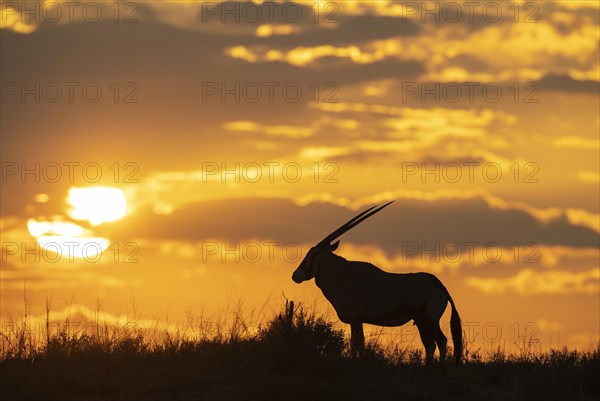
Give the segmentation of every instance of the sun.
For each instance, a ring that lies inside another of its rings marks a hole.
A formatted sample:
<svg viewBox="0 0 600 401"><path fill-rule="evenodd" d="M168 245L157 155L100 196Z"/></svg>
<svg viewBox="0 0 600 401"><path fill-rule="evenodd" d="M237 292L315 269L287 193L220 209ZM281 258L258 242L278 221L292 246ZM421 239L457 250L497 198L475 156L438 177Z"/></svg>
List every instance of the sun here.
<svg viewBox="0 0 600 401"><path fill-rule="evenodd" d="M104 223L114 221L123 218L127 211L127 206L126 199L122 190L118 188L110 187L95 187L79 188L75 187L70 189L67 201L71 208L69 212L70 217L76 220L87 220L93 227Z"/></svg>
<svg viewBox="0 0 600 401"><path fill-rule="evenodd" d="M70 260L74 258L94 259L110 246L110 240L106 238L94 237L92 229L83 227L76 223L65 221L65 216L57 215L50 220L45 217L39 220L33 218L28 220L27 224L29 232L42 248L62 256L68 256ZM69 190L67 201L70 208L67 212L71 219L79 221L88 221L89 225L93 227L123 218L127 211L126 199L122 190L112 187L92 187L80 188L74 187ZM41 194L35 198L42 203L47 201L47 197Z"/></svg>

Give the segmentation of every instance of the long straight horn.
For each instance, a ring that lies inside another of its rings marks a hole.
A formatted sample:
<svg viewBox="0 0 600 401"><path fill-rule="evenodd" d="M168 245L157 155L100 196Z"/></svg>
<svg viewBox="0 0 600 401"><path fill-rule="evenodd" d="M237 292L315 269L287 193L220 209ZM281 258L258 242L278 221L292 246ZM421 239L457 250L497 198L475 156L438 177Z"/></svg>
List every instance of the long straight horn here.
<svg viewBox="0 0 600 401"><path fill-rule="evenodd" d="M362 212L353 218L323 239L319 244L328 244L352 228L389 205L395 201L391 201L379 207L374 206Z"/></svg>

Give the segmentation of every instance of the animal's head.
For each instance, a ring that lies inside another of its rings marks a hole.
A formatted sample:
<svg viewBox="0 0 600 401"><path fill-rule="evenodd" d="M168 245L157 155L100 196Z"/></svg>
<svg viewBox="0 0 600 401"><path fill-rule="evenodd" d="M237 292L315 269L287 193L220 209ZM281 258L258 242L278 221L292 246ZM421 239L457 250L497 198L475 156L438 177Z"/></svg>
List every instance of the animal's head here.
<svg viewBox="0 0 600 401"><path fill-rule="evenodd" d="M294 282L299 283L314 278L317 274L320 261L326 255L330 254L338 248L340 240L331 243L344 233L387 206L393 202L393 200L379 207L374 206L359 214L329 235L309 250L307 254L293 274L292 279Z"/></svg>
<svg viewBox="0 0 600 401"><path fill-rule="evenodd" d="M316 276L318 266L322 257L334 251L338 248L340 241L337 241L332 244L318 244L311 248L296 270L294 272L292 276L292 280L297 283L309 280Z"/></svg>

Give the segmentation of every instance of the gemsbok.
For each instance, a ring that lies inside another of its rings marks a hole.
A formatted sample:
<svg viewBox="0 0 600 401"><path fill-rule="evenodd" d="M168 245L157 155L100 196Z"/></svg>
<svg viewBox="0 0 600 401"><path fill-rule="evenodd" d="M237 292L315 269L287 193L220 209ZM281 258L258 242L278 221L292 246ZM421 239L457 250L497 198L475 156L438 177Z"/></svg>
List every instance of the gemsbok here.
<svg viewBox="0 0 600 401"><path fill-rule="evenodd" d="M353 355L362 355L364 351L363 323L390 327L403 325L412 320L417 327L426 352L426 360L428 364L432 361L437 343L441 361L445 361L447 340L439 325L439 321L450 301L452 309L450 322L456 365L460 364L462 353L462 335L461 320L449 292L437 277L427 272L400 274L386 272L370 263L359 261L350 261L333 253L338 247L340 241L332 242L346 232L393 202L393 200L379 207L374 206L357 215L311 248L292 276L294 282L299 283L314 278L317 285L334 308L340 320L351 326L351 350Z"/></svg>

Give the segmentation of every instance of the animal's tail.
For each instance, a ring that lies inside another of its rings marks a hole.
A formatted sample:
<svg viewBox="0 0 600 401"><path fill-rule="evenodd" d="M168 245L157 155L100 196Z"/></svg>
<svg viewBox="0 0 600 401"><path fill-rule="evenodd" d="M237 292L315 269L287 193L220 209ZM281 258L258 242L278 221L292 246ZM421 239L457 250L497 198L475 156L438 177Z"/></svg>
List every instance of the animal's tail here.
<svg viewBox="0 0 600 401"><path fill-rule="evenodd" d="M452 308L451 318L450 321L451 331L454 348L454 356L458 367L460 365L463 351L462 331L461 320L452 298L446 288L447 296Z"/></svg>

